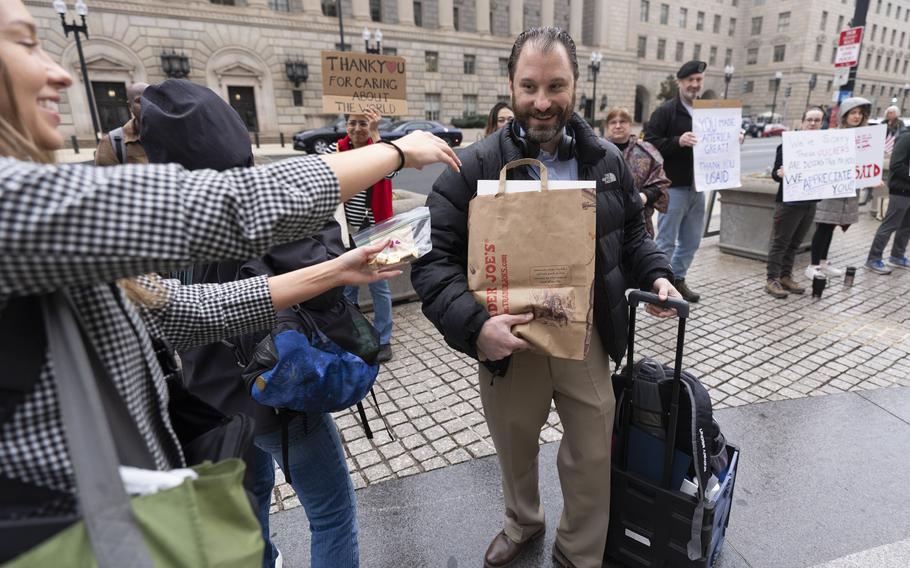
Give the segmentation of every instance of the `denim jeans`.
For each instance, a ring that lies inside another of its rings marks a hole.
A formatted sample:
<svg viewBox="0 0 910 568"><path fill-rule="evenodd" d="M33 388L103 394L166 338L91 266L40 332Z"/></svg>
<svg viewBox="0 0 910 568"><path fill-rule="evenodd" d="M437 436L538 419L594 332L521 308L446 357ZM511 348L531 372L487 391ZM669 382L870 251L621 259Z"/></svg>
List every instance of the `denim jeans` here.
<svg viewBox="0 0 910 568"><path fill-rule="evenodd" d="M359 564L358 527L355 496L339 435L334 422L329 414L308 414L305 429L303 415L298 415L289 423L289 447L288 466L291 472L292 485L305 511L310 525L311 541L310 551L312 568L356 568ZM255 436L256 456L256 480L253 490L259 504L258 516L266 545L263 568L272 568L277 552L269 537L269 509L274 480L274 460L283 468L281 449L281 431Z"/></svg>
<svg viewBox="0 0 910 568"><path fill-rule="evenodd" d="M380 344L385 345L390 344L393 325L392 316L392 297L389 282L386 280L370 283L369 288L373 301L373 324L379 333L380 337ZM359 305L359 287L355 286L346 286L344 292L345 296L354 304Z"/></svg>
<svg viewBox="0 0 910 568"><path fill-rule="evenodd" d="M705 206L705 194L690 187L679 186L668 188L669 201L666 213L659 214L656 244L669 257L675 278L684 279L699 246L704 228Z"/></svg>
<svg viewBox="0 0 910 568"><path fill-rule="evenodd" d="M887 212L875 235L868 256L868 261L881 260L887 244L892 234L896 234L891 249L891 256L898 258L904 257L910 234L910 197L899 195L891 195L889 201Z"/></svg>

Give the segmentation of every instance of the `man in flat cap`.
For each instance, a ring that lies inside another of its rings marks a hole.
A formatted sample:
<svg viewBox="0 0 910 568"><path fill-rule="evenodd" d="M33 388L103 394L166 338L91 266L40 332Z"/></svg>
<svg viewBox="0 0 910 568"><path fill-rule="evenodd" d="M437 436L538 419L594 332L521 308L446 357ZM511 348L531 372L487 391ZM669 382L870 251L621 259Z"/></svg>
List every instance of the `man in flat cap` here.
<svg viewBox="0 0 910 568"><path fill-rule="evenodd" d="M670 259L677 289L688 302L698 302L700 295L692 290L686 282L686 275L702 238L705 210L705 193L697 192L693 184L693 147L698 141L692 130L693 105L702 88L706 63L694 59L682 65L677 73L678 95L662 104L653 112L645 129L645 140L655 146L664 158L664 169L671 182L669 189L669 202L666 213L659 214L656 244Z"/></svg>

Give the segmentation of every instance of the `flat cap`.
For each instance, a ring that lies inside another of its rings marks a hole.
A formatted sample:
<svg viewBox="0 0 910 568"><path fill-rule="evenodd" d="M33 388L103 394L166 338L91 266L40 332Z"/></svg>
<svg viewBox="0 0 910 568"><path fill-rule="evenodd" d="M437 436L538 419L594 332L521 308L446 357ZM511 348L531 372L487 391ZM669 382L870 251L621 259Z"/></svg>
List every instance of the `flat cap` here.
<svg viewBox="0 0 910 568"><path fill-rule="evenodd" d="M679 79L685 78L696 73L703 73L708 65L704 62L699 60L691 60L682 65L675 76Z"/></svg>

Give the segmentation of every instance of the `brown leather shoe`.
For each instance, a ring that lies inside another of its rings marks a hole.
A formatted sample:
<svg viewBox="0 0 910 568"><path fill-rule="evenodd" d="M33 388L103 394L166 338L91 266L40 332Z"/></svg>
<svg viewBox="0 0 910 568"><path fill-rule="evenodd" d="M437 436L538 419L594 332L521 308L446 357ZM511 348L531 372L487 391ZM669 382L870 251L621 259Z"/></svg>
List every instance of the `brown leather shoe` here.
<svg viewBox="0 0 910 568"><path fill-rule="evenodd" d="M804 294L805 288L798 283L790 276L784 276L780 278L780 283L783 288L789 292L795 294Z"/></svg>
<svg viewBox="0 0 910 568"><path fill-rule="evenodd" d="M502 568L511 564L529 544L544 534L544 529L541 530L522 543L517 543L511 539L502 531L497 535L490 544L484 556L484 568Z"/></svg>
<svg viewBox="0 0 910 568"><path fill-rule="evenodd" d="M689 288L685 280L686 279L676 279L674 283L675 287L686 301L690 303L696 303L700 300L700 295Z"/></svg>
<svg viewBox="0 0 910 568"><path fill-rule="evenodd" d="M552 555L554 563L560 568L575 568L575 566L560 549L557 544L554 543Z"/></svg>

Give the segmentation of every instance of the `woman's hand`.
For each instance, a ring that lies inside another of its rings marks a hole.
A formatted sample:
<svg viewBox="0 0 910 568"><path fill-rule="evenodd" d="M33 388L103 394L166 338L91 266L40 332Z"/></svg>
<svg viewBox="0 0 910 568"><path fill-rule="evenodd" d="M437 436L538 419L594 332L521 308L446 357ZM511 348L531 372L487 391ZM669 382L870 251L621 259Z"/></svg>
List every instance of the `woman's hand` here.
<svg viewBox="0 0 910 568"><path fill-rule="evenodd" d="M354 285L367 284L378 281L392 278L401 274L401 270L392 269L376 270L369 262L387 246L388 242L382 244L359 247L347 252L331 261L335 264L334 268L339 285Z"/></svg>
<svg viewBox="0 0 910 568"><path fill-rule="evenodd" d="M419 169L432 163L441 162L446 164L455 171L460 171L461 161L452 149L446 142L436 136L424 131L416 131L396 141L395 145L405 154L405 167Z"/></svg>
<svg viewBox="0 0 910 568"><path fill-rule="evenodd" d="M382 116L374 107L369 107L364 109L363 115L367 118L370 138L377 143L380 139L380 135L378 126Z"/></svg>

